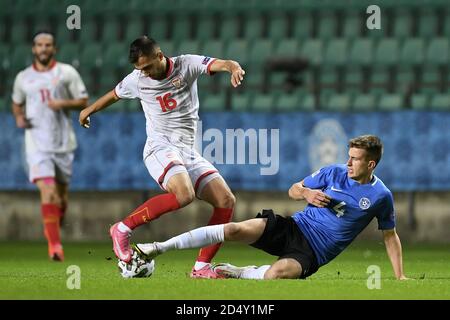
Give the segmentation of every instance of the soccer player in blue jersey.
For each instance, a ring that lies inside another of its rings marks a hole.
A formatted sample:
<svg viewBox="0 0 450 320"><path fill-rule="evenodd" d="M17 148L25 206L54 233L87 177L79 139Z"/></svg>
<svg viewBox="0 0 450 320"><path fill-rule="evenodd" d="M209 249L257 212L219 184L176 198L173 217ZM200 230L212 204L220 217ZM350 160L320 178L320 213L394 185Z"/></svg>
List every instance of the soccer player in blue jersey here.
<svg viewBox="0 0 450 320"><path fill-rule="evenodd" d="M297 212L291 217L284 217L274 214L272 210L263 210L256 218L237 223L230 223L199 228L172 238L166 241L135 245L134 249L142 256L152 258L168 250L199 247L224 241L242 241L280 258L273 265L238 267L228 264L217 264L214 271L227 277L246 279L285 279L306 278L339 255L375 217L378 221L378 228L382 230L385 244L396 278L400 280L407 279L403 273L401 243L395 229L395 217L392 193L373 172L381 159L383 146L379 138L372 135L365 135L349 140L349 158L346 164L333 165L322 168L291 187L288 195L295 200L305 200L309 203L304 210Z"/></svg>

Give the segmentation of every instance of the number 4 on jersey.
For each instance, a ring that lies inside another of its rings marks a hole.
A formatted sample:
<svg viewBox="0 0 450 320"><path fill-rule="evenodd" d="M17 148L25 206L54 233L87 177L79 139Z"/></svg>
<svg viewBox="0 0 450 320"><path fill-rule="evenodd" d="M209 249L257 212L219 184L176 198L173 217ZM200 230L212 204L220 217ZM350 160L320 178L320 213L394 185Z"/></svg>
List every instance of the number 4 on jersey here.
<svg viewBox="0 0 450 320"><path fill-rule="evenodd" d="M333 211L335 211L338 218L344 215L345 213L345 209L343 207L347 204L343 201L339 203L333 207Z"/></svg>
<svg viewBox="0 0 450 320"><path fill-rule="evenodd" d="M171 93L167 93L163 96L157 96L156 98L160 104L161 108L163 112L167 112L168 110L172 110L176 108L177 106L177 102L175 99L171 98Z"/></svg>

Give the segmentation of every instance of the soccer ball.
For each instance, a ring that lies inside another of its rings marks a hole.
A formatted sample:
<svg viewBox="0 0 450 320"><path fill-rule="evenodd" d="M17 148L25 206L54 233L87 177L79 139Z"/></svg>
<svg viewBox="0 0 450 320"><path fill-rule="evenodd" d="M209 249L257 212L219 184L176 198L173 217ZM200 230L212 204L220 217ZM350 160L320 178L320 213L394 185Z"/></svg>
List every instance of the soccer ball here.
<svg viewBox="0 0 450 320"><path fill-rule="evenodd" d="M120 274L124 278L141 278L150 277L153 273L155 268L155 264L154 260L146 260L142 258L135 252L133 252L131 262L127 263L121 260L118 260L118 265Z"/></svg>

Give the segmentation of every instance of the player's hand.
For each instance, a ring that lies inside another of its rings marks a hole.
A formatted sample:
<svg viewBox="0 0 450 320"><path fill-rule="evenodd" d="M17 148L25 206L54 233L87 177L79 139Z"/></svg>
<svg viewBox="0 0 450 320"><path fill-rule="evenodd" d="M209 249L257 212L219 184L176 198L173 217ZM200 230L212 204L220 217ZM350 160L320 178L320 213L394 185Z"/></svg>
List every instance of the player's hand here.
<svg viewBox="0 0 450 320"><path fill-rule="evenodd" d="M31 128L32 126L30 122L24 115L21 115L16 117L16 124L18 128L27 129Z"/></svg>
<svg viewBox="0 0 450 320"><path fill-rule="evenodd" d="M90 113L87 109L83 109L80 113L79 120L80 125L85 128L89 128L90 126L90 116L89 118Z"/></svg>
<svg viewBox="0 0 450 320"><path fill-rule="evenodd" d="M320 208L325 207L330 203L331 199L331 197L320 190L308 189L309 190L305 190L305 192L304 196L306 201L310 204Z"/></svg>
<svg viewBox="0 0 450 320"><path fill-rule="evenodd" d="M233 70L231 76L231 85L232 83L233 87L236 87L240 85L244 78L242 77L245 75L245 71L243 70L239 64L237 64L237 65Z"/></svg>
<svg viewBox="0 0 450 320"><path fill-rule="evenodd" d="M65 103L64 100L58 99L52 99L48 101L48 107L54 111L58 111L64 108Z"/></svg>

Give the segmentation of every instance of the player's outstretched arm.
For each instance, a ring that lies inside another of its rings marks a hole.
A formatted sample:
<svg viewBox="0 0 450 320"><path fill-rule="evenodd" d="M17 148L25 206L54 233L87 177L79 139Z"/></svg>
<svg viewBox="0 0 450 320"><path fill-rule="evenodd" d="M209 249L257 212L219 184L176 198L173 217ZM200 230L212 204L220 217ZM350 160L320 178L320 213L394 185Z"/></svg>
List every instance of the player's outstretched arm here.
<svg viewBox="0 0 450 320"><path fill-rule="evenodd" d="M87 106L88 102L88 98L81 98L79 99L53 99L48 101L48 105L52 110L57 111L63 109L73 109L78 110L83 109Z"/></svg>
<svg viewBox="0 0 450 320"><path fill-rule="evenodd" d="M79 121L80 125L86 128L89 128L89 116L107 107L115 102L119 100L119 99L115 93L114 90L112 90L100 98L92 104L80 112Z"/></svg>
<svg viewBox="0 0 450 320"><path fill-rule="evenodd" d="M244 78L245 72L241 67L238 62L231 60L227 60L215 59L217 60L213 61L210 67L210 71L213 72L227 72L231 73L231 84L235 87L239 86L243 80Z"/></svg>
<svg viewBox="0 0 450 320"><path fill-rule="evenodd" d="M400 240L396 232L395 228L390 230L383 230L383 235L387 253L391 262L394 271L395 277L399 280L408 280L408 278L404 275L403 271L402 252L402 248Z"/></svg>

